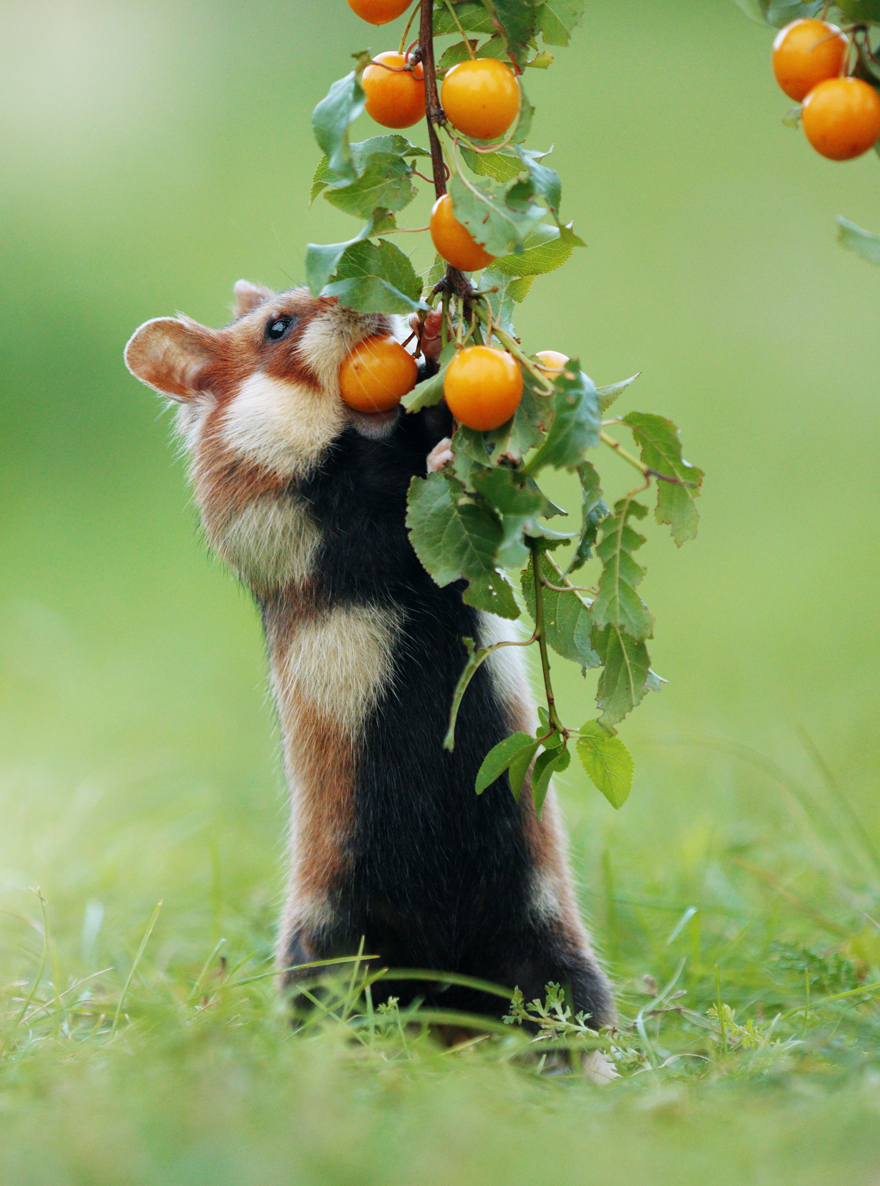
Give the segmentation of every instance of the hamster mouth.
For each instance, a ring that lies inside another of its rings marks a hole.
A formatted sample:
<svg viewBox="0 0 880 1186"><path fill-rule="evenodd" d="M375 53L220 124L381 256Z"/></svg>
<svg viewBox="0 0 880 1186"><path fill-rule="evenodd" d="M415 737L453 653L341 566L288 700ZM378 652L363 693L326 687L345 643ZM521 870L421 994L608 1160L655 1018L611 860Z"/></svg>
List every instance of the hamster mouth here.
<svg viewBox="0 0 880 1186"><path fill-rule="evenodd" d="M399 406L383 411L368 413L348 409L349 421L357 432L368 439L379 440L386 438L394 431L399 415Z"/></svg>

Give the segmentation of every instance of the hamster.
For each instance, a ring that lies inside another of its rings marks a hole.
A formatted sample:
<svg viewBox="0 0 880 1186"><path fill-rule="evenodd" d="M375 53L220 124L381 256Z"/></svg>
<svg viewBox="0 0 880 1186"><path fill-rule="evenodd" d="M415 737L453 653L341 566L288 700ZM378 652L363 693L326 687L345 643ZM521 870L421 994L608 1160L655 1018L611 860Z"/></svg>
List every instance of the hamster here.
<svg viewBox="0 0 880 1186"><path fill-rule="evenodd" d="M235 320L218 330L183 317L149 320L134 333L124 357L133 375L179 405L178 424L190 461L195 498L208 542L251 590L262 617L290 796L289 889L277 942L277 964L287 986L297 981L299 965L365 951L383 966L459 973L542 997L548 981L563 983L574 1011L584 1011L597 1029L615 1020L611 990L577 910L553 791L537 820L528 778L517 803L505 775L477 797L474 776L488 750L515 730L534 731L536 719L518 648L503 648L479 669L463 698L453 753L442 749L452 696L465 661L464 636L486 645L510 635L510 624L463 603L463 582L440 589L422 567L410 544L405 523L407 489L413 476L425 476L428 456L447 457L450 417L443 404L411 416L398 409L371 415L351 411L339 396L338 371L352 347L371 335L394 333L392 318L360 313L299 287L279 294L240 280L235 286ZM431 1006L499 1015L504 1001L483 991L430 981L381 981L372 988L407 1002L418 996Z"/></svg>

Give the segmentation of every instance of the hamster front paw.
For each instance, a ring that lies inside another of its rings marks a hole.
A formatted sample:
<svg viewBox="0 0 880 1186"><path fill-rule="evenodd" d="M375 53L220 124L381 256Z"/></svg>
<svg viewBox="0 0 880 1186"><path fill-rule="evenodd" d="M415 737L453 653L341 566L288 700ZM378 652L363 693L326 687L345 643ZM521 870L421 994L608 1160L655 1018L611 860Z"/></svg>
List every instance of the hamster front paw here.
<svg viewBox="0 0 880 1186"><path fill-rule="evenodd" d="M427 458L427 470L428 474L439 472L444 466L454 461L454 455L451 449L451 439L447 437L439 441L436 446L432 449Z"/></svg>

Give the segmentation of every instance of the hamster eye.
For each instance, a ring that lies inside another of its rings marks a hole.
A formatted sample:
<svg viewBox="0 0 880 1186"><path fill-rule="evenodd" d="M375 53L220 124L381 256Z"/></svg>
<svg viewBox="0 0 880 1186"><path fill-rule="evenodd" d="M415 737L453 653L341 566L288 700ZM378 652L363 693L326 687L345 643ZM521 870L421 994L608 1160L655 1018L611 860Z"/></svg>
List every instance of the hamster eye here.
<svg viewBox="0 0 880 1186"><path fill-rule="evenodd" d="M265 329L265 340L274 342L278 341L285 336L295 319L289 316L283 316L281 317L274 317L269 320Z"/></svg>

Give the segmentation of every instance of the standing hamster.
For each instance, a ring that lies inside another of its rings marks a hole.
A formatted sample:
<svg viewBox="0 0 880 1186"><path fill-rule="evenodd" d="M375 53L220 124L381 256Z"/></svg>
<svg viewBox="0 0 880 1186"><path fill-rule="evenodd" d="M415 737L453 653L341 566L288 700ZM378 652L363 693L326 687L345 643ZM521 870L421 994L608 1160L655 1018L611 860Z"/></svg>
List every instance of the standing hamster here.
<svg viewBox="0 0 880 1186"><path fill-rule="evenodd" d="M126 346L126 364L138 378L180 405L178 424L189 455L196 501L209 542L251 590L262 615L291 798L289 891L277 945L278 966L290 983L303 963L357 953L360 942L385 965L453 972L521 989L527 999L542 997L548 981L563 983L574 1010L586 1012L597 1029L615 1018L611 993L576 907L553 792L537 820L528 777L518 802L512 797L506 773L479 797L474 792L475 775L487 751L513 731L535 729L534 710L517 647L500 649L478 670L463 697L453 753L442 749L452 695L465 661L464 636L484 646L505 637L509 624L463 603L461 582L440 589L419 564L405 526L407 488L414 475L425 476L427 455L443 447L452 423L443 405L415 414L354 412L339 397L338 369L355 345L372 335L394 332L386 316L360 313L299 288L278 294L240 281L235 287L235 321L214 330L183 317L148 320ZM500 999L470 988L409 981L380 983L404 1003L417 995L435 1006L497 1015Z"/></svg>

